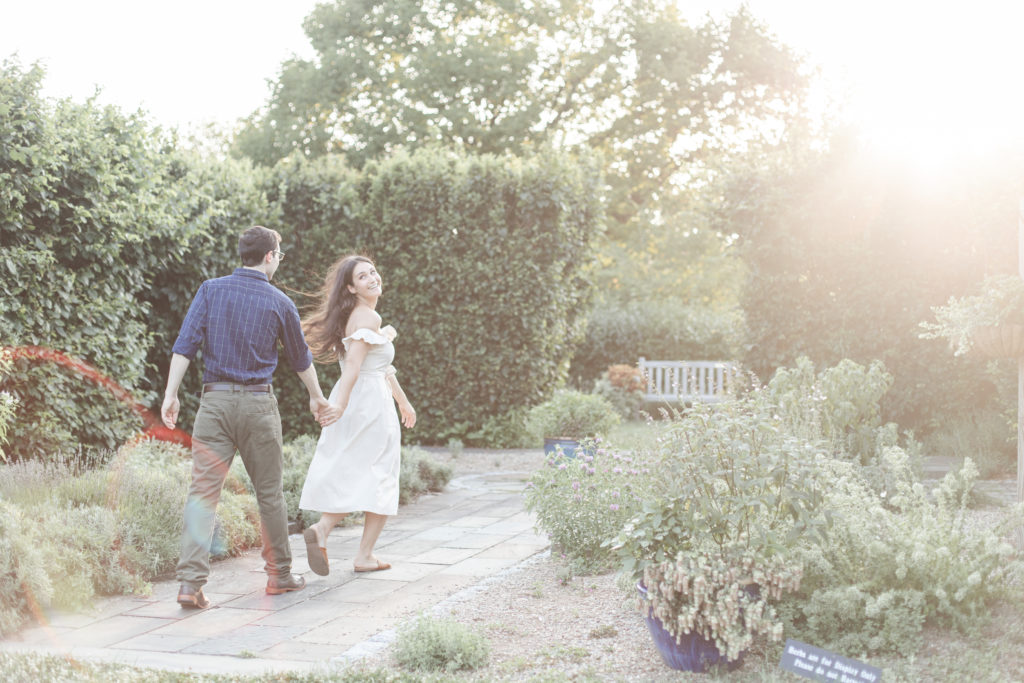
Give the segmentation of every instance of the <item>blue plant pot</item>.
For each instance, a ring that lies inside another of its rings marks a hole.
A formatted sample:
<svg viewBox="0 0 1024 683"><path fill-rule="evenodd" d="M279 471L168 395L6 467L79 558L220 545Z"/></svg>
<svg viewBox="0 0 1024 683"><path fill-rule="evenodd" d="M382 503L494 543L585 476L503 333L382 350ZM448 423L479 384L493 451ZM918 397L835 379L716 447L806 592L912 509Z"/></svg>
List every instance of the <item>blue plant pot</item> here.
<svg viewBox="0 0 1024 683"><path fill-rule="evenodd" d="M580 442L572 439L556 438L552 438L544 437L544 452L546 456L554 456L560 447L563 454L567 457L571 458L575 457L577 451L580 450Z"/></svg>
<svg viewBox="0 0 1024 683"><path fill-rule="evenodd" d="M739 659L729 662L713 642L695 633L681 635L679 642L648 609L645 615L646 625L665 664L673 669L698 673L705 673L708 668L724 664L730 672L739 667L742 659L742 652ZM647 601L647 589L642 583L637 583L636 587L643 600Z"/></svg>

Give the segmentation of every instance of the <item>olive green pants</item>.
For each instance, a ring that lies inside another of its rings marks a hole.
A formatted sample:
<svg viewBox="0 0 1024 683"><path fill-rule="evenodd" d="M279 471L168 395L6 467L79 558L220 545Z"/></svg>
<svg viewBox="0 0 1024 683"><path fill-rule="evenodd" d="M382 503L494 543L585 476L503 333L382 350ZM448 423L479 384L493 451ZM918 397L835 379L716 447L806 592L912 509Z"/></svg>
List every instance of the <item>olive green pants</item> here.
<svg viewBox="0 0 1024 683"><path fill-rule="evenodd" d="M192 450L192 480L185 506L180 555L176 573L178 581L199 588L205 584L210 570L210 551L214 533L215 513L225 479L237 449L254 487L261 520L262 554L268 575L287 575L291 569L291 552L288 539L287 509L282 489L282 432L277 400L273 393L257 393L242 391L205 392L194 423Z"/></svg>

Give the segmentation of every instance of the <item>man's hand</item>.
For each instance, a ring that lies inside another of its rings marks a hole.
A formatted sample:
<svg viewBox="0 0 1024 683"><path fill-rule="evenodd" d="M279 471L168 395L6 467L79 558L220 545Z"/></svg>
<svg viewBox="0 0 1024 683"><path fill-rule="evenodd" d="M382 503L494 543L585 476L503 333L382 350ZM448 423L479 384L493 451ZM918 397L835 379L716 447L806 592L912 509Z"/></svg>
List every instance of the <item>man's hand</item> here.
<svg viewBox="0 0 1024 683"><path fill-rule="evenodd" d="M330 406L329 402L322 395L317 397L310 397L309 406L311 412L315 419L319 421L321 412Z"/></svg>
<svg viewBox="0 0 1024 683"><path fill-rule="evenodd" d="M164 425L170 429L175 428L180 408L180 404L177 395L166 395L162 405L161 414Z"/></svg>

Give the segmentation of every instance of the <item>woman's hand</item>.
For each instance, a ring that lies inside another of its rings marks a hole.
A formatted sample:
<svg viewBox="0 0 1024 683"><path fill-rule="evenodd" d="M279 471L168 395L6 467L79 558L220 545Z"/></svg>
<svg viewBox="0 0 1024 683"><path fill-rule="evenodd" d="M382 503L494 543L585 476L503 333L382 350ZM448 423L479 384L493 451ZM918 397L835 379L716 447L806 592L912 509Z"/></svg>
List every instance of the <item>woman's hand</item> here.
<svg viewBox="0 0 1024 683"><path fill-rule="evenodd" d="M408 428L413 428L416 422L416 412L410 403L407 401L399 404L399 408L401 415L401 420L403 425Z"/></svg>
<svg viewBox="0 0 1024 683"><path fill-rule="evenodd" d="M325 427L330 425L337 421L341 417L344 412L344 408L342 406L331 403L325 408L321 410L318 417L321 427Z"/></svg>

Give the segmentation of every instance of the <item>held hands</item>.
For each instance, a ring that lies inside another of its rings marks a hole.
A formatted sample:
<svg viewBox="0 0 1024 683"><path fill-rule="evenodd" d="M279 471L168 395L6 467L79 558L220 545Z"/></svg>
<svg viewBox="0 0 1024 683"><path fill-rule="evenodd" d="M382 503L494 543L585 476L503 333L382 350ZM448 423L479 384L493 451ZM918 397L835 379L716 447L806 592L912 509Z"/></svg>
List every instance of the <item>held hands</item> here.
<svg viewBox="0 0 1024 683"><path fill-rule="evenodd" d="M345 410L340 406L332 404L328 404L328 407L324 408L320 413L318 419L322 427L326 427L335 422L341 417Z"/></svg>
<svg viewBox="0 0 1024 683"><path fill-rule="evenodd" d="M321 395L321 396L310 398L310 411L323 428L334 422L340 417L341 413Z"/></svg>

